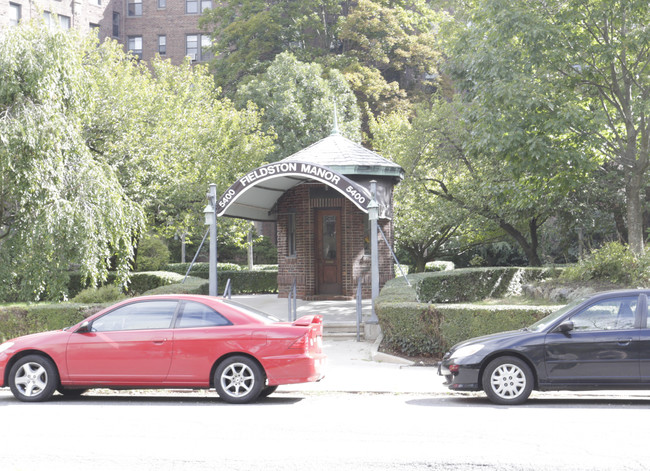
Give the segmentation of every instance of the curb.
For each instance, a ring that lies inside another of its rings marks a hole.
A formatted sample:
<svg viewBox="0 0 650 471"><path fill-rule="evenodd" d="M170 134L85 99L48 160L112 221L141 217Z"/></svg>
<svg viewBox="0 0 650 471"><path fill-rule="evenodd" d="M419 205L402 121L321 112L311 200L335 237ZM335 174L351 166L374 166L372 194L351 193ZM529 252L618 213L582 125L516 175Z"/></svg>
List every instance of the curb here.
<svg viewBox="0 0 650 471"><path fill-rule="evenodd" d="M410 366L414 365L414 362L395 356L378 351L378 350L383 339L383 333L380 334L371 347L370 352L372 360L376 362L383 363L390 363L402 365Z"/></svg>

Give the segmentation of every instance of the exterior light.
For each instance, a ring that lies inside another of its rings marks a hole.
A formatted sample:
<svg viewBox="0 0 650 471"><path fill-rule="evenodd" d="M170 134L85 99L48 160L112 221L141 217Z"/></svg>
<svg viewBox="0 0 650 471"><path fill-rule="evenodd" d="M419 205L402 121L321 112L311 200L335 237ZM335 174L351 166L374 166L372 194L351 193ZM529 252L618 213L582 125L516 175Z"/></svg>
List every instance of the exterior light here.
<svg viewBox="0 0 650 471"><path fill-rule="evenodd" d="M205 225L210 226L214 223L215 219L215 212L213 206L209 203L205 208L203 212L204 212L205 220Z"/></svg>

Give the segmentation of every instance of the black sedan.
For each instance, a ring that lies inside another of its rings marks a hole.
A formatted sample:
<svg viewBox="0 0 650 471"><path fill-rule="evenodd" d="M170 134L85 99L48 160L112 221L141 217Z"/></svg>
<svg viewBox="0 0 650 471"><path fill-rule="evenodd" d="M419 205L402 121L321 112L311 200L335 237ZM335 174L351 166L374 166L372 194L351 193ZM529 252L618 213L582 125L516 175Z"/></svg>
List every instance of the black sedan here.
<svg viewBox="0 0 650 471"><path fill-rule="evenodd" d="M527 328L475 338L455 345L445 355L437 372L446 378L445 385L456 391L485 391L489 399L497 404L512 405L524 403L533 389L542 391L555 390L585 390L650 389L650 329L648 325L648 301L650 290L627 290L603 293L573 302Z"/></svg>

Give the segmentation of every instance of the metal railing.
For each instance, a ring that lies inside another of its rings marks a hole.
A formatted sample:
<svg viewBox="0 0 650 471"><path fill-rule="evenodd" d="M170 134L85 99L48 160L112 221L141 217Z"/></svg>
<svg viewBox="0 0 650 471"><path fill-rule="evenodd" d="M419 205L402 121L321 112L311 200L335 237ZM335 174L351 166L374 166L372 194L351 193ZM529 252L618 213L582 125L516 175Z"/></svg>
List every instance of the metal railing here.
<svg viewBox="0 0 650 471"><path fill-rule="evenodd" d="M360 275L358 279L358 284L356 294L356 330L357 328L356 337L356 341L360 343L360 334L362 319L362 278Z"/></svg>

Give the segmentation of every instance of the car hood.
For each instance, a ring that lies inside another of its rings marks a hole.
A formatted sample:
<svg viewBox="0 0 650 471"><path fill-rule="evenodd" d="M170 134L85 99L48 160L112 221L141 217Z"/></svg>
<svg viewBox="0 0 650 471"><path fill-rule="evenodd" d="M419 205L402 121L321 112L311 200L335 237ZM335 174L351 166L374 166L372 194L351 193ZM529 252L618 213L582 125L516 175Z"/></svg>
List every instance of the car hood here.
<svg viewBox="0 0 650 471"><path fill-rule="evenodd" d="M49 331L31 334L19 337L9 340L14 343L14 348L23 348L31 346L38 346L49 343L50 340L58 338L63 335L67 335L70 333L68 331L60 330L54 331Z"/></svg>
<svg viewBox="0 0 650 471"><path fill-rule="evenodd" d="M450 350L451 353L462 347L475 344L482 344L486 346L498 346L506 343L510 344L513 340L528 337L536 333L523 329L518 330L508 331L472 338L454 345Z"/></svg>

